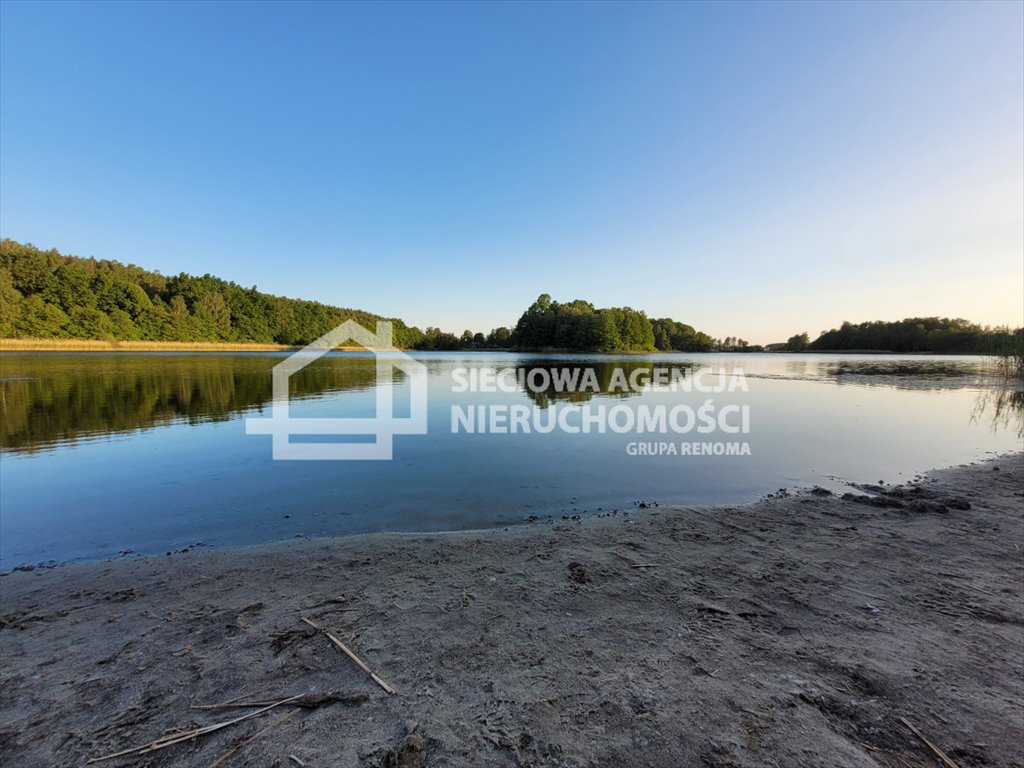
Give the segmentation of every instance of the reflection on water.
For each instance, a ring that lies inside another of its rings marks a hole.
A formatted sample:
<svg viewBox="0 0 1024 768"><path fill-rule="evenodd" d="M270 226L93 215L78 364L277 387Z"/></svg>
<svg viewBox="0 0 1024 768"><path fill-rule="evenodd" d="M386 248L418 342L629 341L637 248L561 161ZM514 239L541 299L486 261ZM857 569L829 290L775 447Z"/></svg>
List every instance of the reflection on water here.
<svg viewBox="0 0 1024 768"><path fill-rule="evenodd" d="M8 353L0 357L0 569L30 561L102 558L126 549L142 553L161 552L199 542L219 546L253 544L295 536L341 535L379 530L445 530L507 525L529 517L626 508L640 500L679 504L738 503L784 486L815 484L840 488L843 479L897 482L932 467L965 462L1021 447L1022 394L999 389L1002 381L981 358L756 354L621 356L608 355L548 356L498 353L417 353L427 369L428 434L395 436L394 461L272 462L269 437L245 435L243 417L265 408L272 400L271 371L283 353L211 354ZM695 441L702 435L592 433L470 434L452 432L452 409L468 406L556 406L562 411L594 399L614 399L614 407L699 406L708 398L750 409L749 456L645 455L628 449L637 440ZM371 415L375 406L375 361L369 354L328 354L290 379L294 414L301 416ZM456 393L453 378L459 368L488 373L511 368L516 379L540 368L593 377L595 391L572 393L550 387ZM622 390L612 378L617 368L643 382L659 368L674 369L690 379L712 372L744 370L749 391L718 394ZM395 375L396 415L408 408L409 380Z"/></svg>
<svg viewBox="0 0 1024 768"><path fill-rule="evenodd" d="M283 357L279 353L219 354L160 353L126 354L92 353L65 354L6 353L0 356L0 450L32 451L89 438L166 425L182 420L192 424L229 419L270 402L272 394L270 370ZM985 402L995 407L995 391L1006 380L983 358L913 358L848 356L844 358L806 355L705 355L692 357L669 355L646 358L591 355L542 357L492 354L483 356L464 355L464 362L473 366L488 362L493 370L512 369L513 379L520 382L534 370L559 371L564 379L578 381L589 370L597 390L571 391L557 387L555 381L543 389L525 388L525 394L540 408L555 402L586 403L596 396L624 399L636 396L638 392L611 386L617 368L627 377L639 374L653 375L654 369L676 370L689 377L699 368L730 371L741 369L748 378L857 384L919 390L981 388ZM370 389L375 385L375 364L371 355L330 354L290 378L291 398L308 399L345 391ZM448 360L426 358L427 367L437 374ZM998 409L1005 418L1011 405ZM405 375L395 370L396 381Z"/></svg>
<svg viewBox="0 0 1024 768"><path fill-rule="evenodd" d="M270 369L279 359L272 354L222 355L218 354L102 355L84 356L19 354L4 356L0 395L0 449L31 451L86 438L160 426L182 419L192 423L222 420L269 403L272 396ZM494 372L509 371L504 380L518 385L536 406L544 408L554 402L585 403L596 397L625 399L639 395L639 389L621 387L613 379L617 371L631 384L649 382L658 370L688 378L700 365L692 361L671 361L630 359L510 358L507 366L493 368ZM290 397L300 400L347 390L367 390L375 385L375 364L371 356L327 355L290 378ZM527 382L547 382L547 386L523 386ZM395 379L400 383L406 374L396 369Z"/></svg>
<svg viewBox="0 0 1024 768"><path fill-rule="evenodd" d="M244 411L270 402L272 394L270 369L279 359L265 355L177 354L76 355L44 355L12 354L2 356L0 403L0 448L26 452L86 438L166 425L181 419L193 424L226 420ZM375 363L371 357L353 356L316 362L289 379L291 397L303 399L327 393L372 388L375 384ZM404 375L397 370L396 380Z"/></svg>
<svg viewBox="0 0 1024 768"><path fill-rule="evenodd" d="M984 361L970 360L929 360L917 358L909 360L840 361L828 367L828 377L833 378L840 384L858 384L881 385L915 389L934 389L991 386L999 383L999 378L992 366Z"/></svg>
<svg viewBox="0 0 1024 768"><path fill-rule="evenodd" d="M987 424L993 432L1005 431L1016 433L1018 437L1024 439L1024 391L1014 388L1008 382L1007 386L979 391L972 417L972 422Z"/></svg>
<svg viewBox="0 0 1024 768"><path fill-rule="evenodd" d="M998 386L1005 380L994 363L979 357L920 357L904 358L883 355L875 356L851 355L841 357L818 355L798 355L766 367L761 360L752 359L753 366L747 369L747 374L754 378L789 380L826 381L841 384L854 384L919 390Z"/></svg>
<svg viewBox="0 0 1024 768"><path fill-rule="evenodd" d="M692 376L693 371L700 367L697 363L626 359L581 361L567 358L521 360L511 367L511 377L537 407L545 408L555 402L583 403L591 401L595 397L626 399L640 395L645 382L651 382L657 370L664 371L664 376L671 377L675 371L682 379ZM536 386L528 386L533 381Z"/></svg>

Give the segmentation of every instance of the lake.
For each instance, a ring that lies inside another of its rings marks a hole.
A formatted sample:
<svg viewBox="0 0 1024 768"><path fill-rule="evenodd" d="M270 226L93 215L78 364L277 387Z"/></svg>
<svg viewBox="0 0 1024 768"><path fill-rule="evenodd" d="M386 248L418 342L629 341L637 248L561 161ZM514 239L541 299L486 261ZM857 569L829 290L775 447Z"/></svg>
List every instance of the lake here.
<svg viewBox="0 0 1024 768"><path fill-rule="evenodd" d="M298 536L334 536L376 531L424 531L494 527L539 519L634 509L640 504L706 504L746 502L783 487L820 485L840 491L848 481L897 483L931 468L967 462L1021 447L1022 395L1004 391L984 360L973 357L754 354L652 355L544 355L470 352L417 354L427 389L427 433L394 435L391 461L273 461L270 436L246 433L246 417L269 416L273 394L271 371L285 353L5 353L0 356L0 567L159 553L199 544L214 547L251 545ZM579 408L617 412L621 424L642 410L687 406L695 411L710 398L717 408L735 406L726 423L738 424L743 411L747 432L644 434L607 430L470 432L453 415L520 408L542 421L562 410L570 413L563 425L579 424ZM371 354L333 352L293 376L289 385L292 417L368 418L375 415L377 374ZM584 372L594 387L565 393L533 373ZM396 417L410 413L413 378L396 371L393 386ZM678 387L615 388L615 370L638 383L665 369ZM686 445L717 443L746 446L740 454L681 454ZM486 391L455 392L465 381L493 381L500 370L505 386ZM718 392L697 391L700 380L743 382L744 388Z"/></svg>

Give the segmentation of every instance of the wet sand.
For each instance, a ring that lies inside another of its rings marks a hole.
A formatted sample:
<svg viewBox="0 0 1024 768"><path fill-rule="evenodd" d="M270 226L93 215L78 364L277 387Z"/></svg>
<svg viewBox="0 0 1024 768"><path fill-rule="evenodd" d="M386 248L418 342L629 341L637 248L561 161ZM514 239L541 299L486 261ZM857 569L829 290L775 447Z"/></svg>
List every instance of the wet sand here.
<svg viewBox="0 0 1024 768"><path fill-rule="evenodd" d="M1019 454L982 464L939 471L910 486L852 489L849 498L806 492L778 494L745 507L641 508L622 515L450 534L383 534L68 566L0 577L0 697L0 760L10 766L69 766L157 739L168 732L219 722L254 710L209 711L191 707L245 697L265 701L309 692L342 694L336 703L306 709L283 705L239 724L149 754L112 760L100 765L209 766L236 747L221 766L936 766L938 757L904 722L904 718L959 766L1024 766L1024 456ZM388 694L301 617L332 631L398 693Z"/></svg>

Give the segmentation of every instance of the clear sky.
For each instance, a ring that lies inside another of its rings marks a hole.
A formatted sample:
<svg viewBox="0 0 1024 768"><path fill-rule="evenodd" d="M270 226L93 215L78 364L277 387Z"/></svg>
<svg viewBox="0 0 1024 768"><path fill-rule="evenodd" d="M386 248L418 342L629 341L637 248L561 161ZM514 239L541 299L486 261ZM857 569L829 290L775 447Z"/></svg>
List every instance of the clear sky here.
<svg viewBox="0 0 1024 768"><path fill-rule="evenodd" d="M0 3L0 225L2 235L71 253L132 262L170 274L208 272L273 293L365 309L459 332L512 324L538 294L646 309L650 316L681 319L717 337L736 335L761 344L854 321L922 315L962 316L986 324L1024 325L1024 3L651 3L385 3L5 3Z"/></svg>

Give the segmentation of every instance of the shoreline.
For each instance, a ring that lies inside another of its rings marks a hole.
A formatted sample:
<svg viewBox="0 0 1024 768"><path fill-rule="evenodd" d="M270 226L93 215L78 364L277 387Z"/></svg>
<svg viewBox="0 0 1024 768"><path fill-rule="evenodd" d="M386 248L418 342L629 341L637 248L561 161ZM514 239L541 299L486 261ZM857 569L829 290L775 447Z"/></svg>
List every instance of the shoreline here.
<svg viewBox="0 0 1024 768"><path fill-rule="evenodd" d="M111 760L109 765L208 765L245 738L271 726L227 764L289 764L292 753L309 765L766 765L929 765L930 751L898 718L904 717L960 764L1020 765L1021 709L1024 705L1024 622L1022 618L1024 453L976 464L938 470L904 486L864 486L841 498L822 491L782 492L743 506L652 507L617 516L442 533L380 533L74 564L0 576L0 643L4 650L0 757L24 764L73 764L156 739L167 729L216 722L244 711L202 712L189 707L249 694L267 699L315 690L359 694L347 703L289 713L277 711L136 760ZM399 693L390 697L302 620L302 616L335 633Z"/></svg>
<svg viewBox="0 0 1024 768"><path fill-rule="evenodd" d="M137 562L187 554L255 553L268 547L322 543L329 544L378 537L458 537L464 535L488 535L506 533L513 530L542 530L599 519L627 521L648 514L663 512L684 512L691 509L711 510L728 510L750 507L774 498L783 491L787 496L805 496L821 486L792 485L773 492L768 492L730 503L712 503L683 505L660 501L640 501L631 506L622 506L599 512L586 512L570 515L560 511L540 512L516 520L479 528L365 531L336 535L310 535L295 533L261 542L242 544L212 544L196 542L177 549L181 542L166 550L143 553L128 549L102 556L62 560L46 560L8 565L0 569L0 579L14 573L30 573L107 563ZM1024 463L1024 452L1007 451L963 464L945 465L922 471L903 483L912 486L936 473L962 469L1003 460L1013 462L1018 456ZM833 478L834 482L825 482L831 495L839 497L839 486L855 492L861 486L856 481Z"/></svg>
<svg viewBox="0 0 1024 768"><path fill-rule="evenodd" d="M0 353L11 352L198 352L263 351L298 351L303 346L244 342L181 342L159 341L122 340L62 339L6 339L0 339ZM367 351L361 346L341 346L336 349L343 351Z"/></svg>
<svg viewBox="0 0 1024 768"><path fill-rule="evenodd" d="M241 352L274 351L285 352L301 350L304 345L291 345L251 342L189 342L132 340L0 338L0 353L11 352ZM472 352L554 355L571 355L652 356L685 354L702 355L724 354L737 355L769 354L846 355L881 355L927 357L992 357L990 353L968 352L959 353L915 352L895 352L884 350L764 350L759 352L729 351L684 351L675 350L625 351L604 353L552 348L526 349L498 348L467 349L449 350L453 353ZM335 348L338 351L367 351L362 346L343 345ZM439 351L395 348L409 353Z"/></svg>

